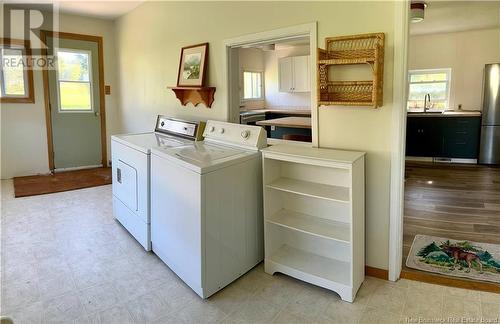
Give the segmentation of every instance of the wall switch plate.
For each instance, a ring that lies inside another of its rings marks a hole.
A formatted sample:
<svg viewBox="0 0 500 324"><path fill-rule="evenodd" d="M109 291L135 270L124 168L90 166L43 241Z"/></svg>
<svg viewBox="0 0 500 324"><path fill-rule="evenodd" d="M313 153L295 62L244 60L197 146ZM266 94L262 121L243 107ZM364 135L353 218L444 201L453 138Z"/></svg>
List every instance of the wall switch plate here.
<svg viewBox="0 0 500 324"><path fill-rule="evenodd" d="M111 87L109 85L105 85L105 93L106 95L110 95L111 93Z"/></svg>

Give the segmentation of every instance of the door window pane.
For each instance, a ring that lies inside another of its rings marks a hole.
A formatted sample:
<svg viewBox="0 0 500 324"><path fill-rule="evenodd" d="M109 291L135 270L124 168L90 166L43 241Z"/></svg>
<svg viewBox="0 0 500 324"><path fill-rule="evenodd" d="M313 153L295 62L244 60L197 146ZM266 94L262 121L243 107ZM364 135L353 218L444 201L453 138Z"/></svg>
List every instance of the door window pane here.
<svg viewBox="0 0 500 324"><path fill-rule="evenodd" d="M60 97L60 106L61 110L92 110L91 99L91 90L90 83L70 82L65 82L63 81L59 83Z"/></svg>
<svg viewBox="0 0 500 324"><path fill-rule="evenodd" d="M3 85L2 83L3 94L6 96L26 96L25 73L23 65L23 55L22 50L18 49L7 49L2 49L3 67Z"/></svg>
<svg viewBox="0 0 500 324"><path fill-rule="evenodd" d="M59 107L59 111L63 112L80 111L93 111L92 102L92 98L91 53L87 51L83 51L59 49L57 52L58 66L57 74Z"/></svg>
<svg viewBox="0 0 500 324"><path fill-rule="evenodd" d="M89 72L89 53L69 52L60 50L62 51L58 51L58 64L59 80L66 81L90 81Z"/></svg>

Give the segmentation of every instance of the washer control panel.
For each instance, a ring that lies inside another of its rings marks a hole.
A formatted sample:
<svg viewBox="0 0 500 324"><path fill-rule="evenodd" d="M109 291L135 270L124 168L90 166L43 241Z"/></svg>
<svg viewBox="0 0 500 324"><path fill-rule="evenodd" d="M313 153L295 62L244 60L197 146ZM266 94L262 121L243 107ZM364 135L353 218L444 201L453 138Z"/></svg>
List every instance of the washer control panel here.
<svg viewBox="0 0 500 324"><path fill-rule="evenodd" d="M255 126L215 121L208 120L207 123L204 134L205 140L209 139L221 142L226 142L231 144L235 144L239 146L252 147L260 149L267 146L267 136L265 129L259 126Z"/></svg>

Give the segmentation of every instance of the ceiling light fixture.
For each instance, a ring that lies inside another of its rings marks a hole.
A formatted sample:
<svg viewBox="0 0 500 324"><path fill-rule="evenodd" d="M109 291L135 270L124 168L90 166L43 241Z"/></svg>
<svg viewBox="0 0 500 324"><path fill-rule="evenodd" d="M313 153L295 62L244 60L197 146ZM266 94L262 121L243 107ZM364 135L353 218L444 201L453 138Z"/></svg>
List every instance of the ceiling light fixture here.
<svg viewBox="0 0 500 324"><path fill-rule="evenodd" d="M413 0L410 7L411 9L411 21L412 23L416 23L420 22L424 20L424 12L427 5L425 1L417 0Z"/></svg>

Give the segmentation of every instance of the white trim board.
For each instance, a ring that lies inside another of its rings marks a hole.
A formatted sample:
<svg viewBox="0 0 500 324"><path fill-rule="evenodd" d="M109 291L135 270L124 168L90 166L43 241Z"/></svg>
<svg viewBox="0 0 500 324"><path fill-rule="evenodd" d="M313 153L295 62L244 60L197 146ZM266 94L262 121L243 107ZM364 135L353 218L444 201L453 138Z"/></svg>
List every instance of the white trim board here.
<svg viewBox="0 0 500 324"><path fill-rule="evenodd" d="M227 121L235 121L236 115L231 106L232 95L231 86L229 83L230 77L230 70L229 66L231 62L230 56L232 48L240 47L242 45L256 44L276 40L281 40L290 38L294 38L302 36L309 37L311 72L311 91L310 99L312 131L312 147L319 147L319 140L317 96L317 76L315 67L317 60L317 22L312 22L268 31L250 34L224 40L223 44L224 48L223 77L223 84L227 90L225 98L226 102L225 104L228 108L226 118Z"/></svg>
<svg viewBox="0 0 500 324"><path fill-rule="evenodd" d="M391 173L389 239L389 280L394 281L399 279L402 268L403 236L404 190L405 154L406 122L407 77L409 29L409 20L410 0L404 0L399 2L395 2L394 43L393 109L392 114L392 126L393 131L391 149Z"/></svg>

